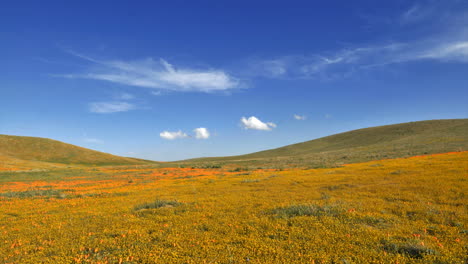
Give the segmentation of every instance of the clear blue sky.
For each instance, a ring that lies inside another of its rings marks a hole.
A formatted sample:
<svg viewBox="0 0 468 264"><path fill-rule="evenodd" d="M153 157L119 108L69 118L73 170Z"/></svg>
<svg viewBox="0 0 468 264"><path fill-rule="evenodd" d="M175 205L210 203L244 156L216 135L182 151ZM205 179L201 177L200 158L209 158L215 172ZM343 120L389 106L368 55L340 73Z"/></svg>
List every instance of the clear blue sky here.
<svg viewBox="0 0 468 264"><path fill-rule="evenodd" d="M456 0L430 1L212 1L70 1L3 1L0 10L0 134L47 137L110 153L164 161L195 157L242 154L281 146L358 128L411 121L468 117L468 1Z"/></svg>

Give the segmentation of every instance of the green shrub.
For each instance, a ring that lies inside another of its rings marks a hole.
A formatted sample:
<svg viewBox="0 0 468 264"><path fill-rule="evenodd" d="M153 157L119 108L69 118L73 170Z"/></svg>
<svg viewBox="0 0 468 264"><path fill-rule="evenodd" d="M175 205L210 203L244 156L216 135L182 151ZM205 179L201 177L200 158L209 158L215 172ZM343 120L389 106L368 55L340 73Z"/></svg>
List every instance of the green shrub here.
<svg viewBox="0 0 468 264"><path fill-rule="evenodd" d="M51 189L30 189L32 190L14 192L10 192L0 193L0 196L8 198L28 198L41 197L45 197L52 198L50 197L57 198L64 198L67 196L61 190Z"/></svg>
<svg viewBox="0 0 468 264"><path fill-rule="evenodd" d="M255 183L261 181L258 179L244 179L240 182L245 183Z"/></svg>
<svg viewBox="0 0 468 264"><path fill-rule="evenodd" d="M397 253L406 255L412 258L416 258L418 259L423 258L425 254L426 255L436 254L436 251L420 244L416 241L412 242L400 243L394 243L387 241L382 241L383 246L384 250L385 250L392 253Z"/></svg>
<svg viewBox="0 0 468 264"><path fill-rule="evenodd" d="M134 207L134 211L137 211L147 209L154 209L166 207L176 207L181 205L183 204L175 200L158 200L160 199L156 200L157 201L141 204Z"/></svg>
<svg viewBox="0 0 468 264"><path fill-rule="evenodd" d="M288 218L300 216L314 216L318 217L325 216L337 216L343 212L343 210L337 206L331 205L325 205L323 206L310 204L303 205L292 205L290 206L277 208L272 210L271 213L275 215L280 218Z"/></svg>

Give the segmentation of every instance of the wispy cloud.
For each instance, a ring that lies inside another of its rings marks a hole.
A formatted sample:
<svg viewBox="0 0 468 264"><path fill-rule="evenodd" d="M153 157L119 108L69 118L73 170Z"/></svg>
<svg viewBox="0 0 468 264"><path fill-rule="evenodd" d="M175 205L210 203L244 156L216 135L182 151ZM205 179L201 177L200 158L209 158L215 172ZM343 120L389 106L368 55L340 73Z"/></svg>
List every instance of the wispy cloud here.
<svg viewBox="0 0 468 264"><path fill-rule="evenodd" d="M125 93L121 93L115 96L116 99L119 100L130 100L135 98L136 97L132 94L127 93L123 92Z"/></svg>
<svg viewBox="0 0 468 264"><path fill-rule="evenodd" d="M220 91L224 91L240 87L240 82L223 70L215 69L203 69L177 68L164 59L160 59L156 61L151 58L143 60L135 61L111 60L112 61L100 60L71 51L68 52L75 56L93 63L86 73L60 75L60 76L70 78L82 78L100 80L126 85L139 87L177 91L211 92Z"/></svg>
<svg viewBox="0 0 468 264"><path fill-rule="evenodd" d="M417 4L414 4L402 14L399 18L400 23L404 24L408 24L418 22L423 20L431 16L435 10L433 5L428 5L424 6L419 3L415 3Z"/></svg>
<svg viewBox="0 0 468 264"><path fill-rule="evenodd" d="M299 120L305 120L308 118L304 115L302 115L294 114L294 119Z"/></svg>
<svg viewBox="0 0 468 264"><path fill-rule="evenodd" d="M459 18L465 19L467 4L465 0L445 0L441 1L433 0L418 0L414 1L408 1L408 6L400 15L395 18L396 22L404 26L411 26L417 23L423 23L427 25L432 25L435 23L443 24L450 23Z"/></svg>
<svg viewBox="0 0 468 264"><path fill-rule="evenodd" d="M248 63L249 66L246 69L246 74L249 75L259 76L269 78L279 78L283 77L287 73L290 63L287 57L280 57L282 58L270 59L261 60L263 59L250 59Z"/></svg>
<svg viewBox="0 0 468 264"><path fill-rule="evenodd" d="M183 138L187 138L188 136L188 135L180 130L178 131L172 131L174 132L168 131L164 131L160 133L160 137L164 139L171 140Z"/></svg>
<svg viewBox="0 0 468 264"><path fill-rule="evenodd" d="M248 118L242 117L241 119L241 123L244 129L263 130L268 131L274 129L272 128L276 128L276 124L271 122L267 122L265 123L260 120L256 117L254 116L252 116Z"/></svg>
<svg viewBox="0 0 468 264"><path fill-rule="evenodd" d="M468 38L466 41L462 41L442 44L431 48L426 50L420 54L419 59L429 59L445 61L452 61L463 62L468 63Z"/></svg>
<svg viewBox="0 0 468 264"><path fill-rule="evenodd" d="M333 79L339 77L346 77L357 71L396 64L420 61L430 61L444 63L468 63L468 37L462 38L447 39L444 41L426 41L407 43L392 43L384 45L379 45L346 49L341 50L324 55L290 56L275 59L275 61L283 61L284 69L280 74L268 74L269 71L261 68L263 64L261 61L253 65L259 76L271 78L298 79Z"/></svg>
<svg viewBox="0 0 468 264"><path fill-rule="evenodd" d="M292 54L270 58L259 58L249 61L249 67L252 74L262 77L286 79L333 79L351 76L360 71L399 64L414 62L461 63L468 63L468 6L467 2L453 0L441 1L430 1L422 0L414 3L393 20L395 25L403 32L415 31L419 32L412 40L398 41L392 41L362 45L350 45L341 49L306 55Z"/></svg>
<svg viewBox="0 0 468 264"><path fill-rule="evenodd" d="M109 102L93 102L89 104L89 110L90 112L103 114L119 112L124 112L132 110L136 108L135 105L131 104L127 102L113 101Z"/></svg>

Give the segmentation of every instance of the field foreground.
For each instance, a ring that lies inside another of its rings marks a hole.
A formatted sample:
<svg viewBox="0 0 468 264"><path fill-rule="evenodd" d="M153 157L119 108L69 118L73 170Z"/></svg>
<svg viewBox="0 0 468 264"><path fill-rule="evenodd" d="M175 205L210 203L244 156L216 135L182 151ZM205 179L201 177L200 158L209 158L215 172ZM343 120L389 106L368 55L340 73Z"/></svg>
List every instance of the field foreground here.
<svg viewBox="0 0 468 264"><path fill-rule="evenodd" d="M0 262L7 263L466 263L468 247L468 203L465 192L468 188L468 151L400 159L375 161L327 169L248 170L230 167L216 168L159 168L152 166L138 166L58 169L45 171L19 172L8 170L0 171Z"/></svg>

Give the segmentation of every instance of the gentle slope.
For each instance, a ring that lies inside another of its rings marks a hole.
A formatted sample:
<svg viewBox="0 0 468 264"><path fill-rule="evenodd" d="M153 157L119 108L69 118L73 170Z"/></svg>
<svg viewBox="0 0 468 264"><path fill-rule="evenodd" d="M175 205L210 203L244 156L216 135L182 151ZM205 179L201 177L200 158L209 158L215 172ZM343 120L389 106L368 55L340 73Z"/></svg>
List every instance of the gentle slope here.
<svg viewBox="0 0 468 264"><path fill-rule="evenodd" d="M33 162L47 163L66 164L91 165L120 165L141 164L145 164L146 161L136 159L117 156L84 148L50 139L42 138L4 135L0 135L0 157L4 156L3 160L17 160Z"/></svg>
<svg viewBox="0 0 468 264"><path fill-rule="evenodd" d="M414 122L382 126L360 129L287 146L275 149L237 156L206 158L192 159L185 162L281 162L320 165L326 165L365 161L379 159L405 157L415 155L455 151L468 150L468 119L451 119L449 120L434 120Z"/></svg>

